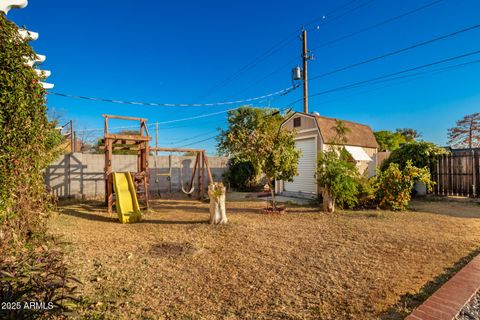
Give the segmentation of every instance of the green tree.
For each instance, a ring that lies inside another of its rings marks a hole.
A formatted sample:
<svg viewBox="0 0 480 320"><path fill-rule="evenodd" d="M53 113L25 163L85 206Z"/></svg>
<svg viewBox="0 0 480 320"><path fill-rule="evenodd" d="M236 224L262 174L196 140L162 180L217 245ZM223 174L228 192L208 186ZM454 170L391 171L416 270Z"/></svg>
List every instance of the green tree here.
<svg viewBox="0 0 480 320"><path fill-rule="evenodd" d="M409 128L397 128L395 132L387 130L383 130L374 132L375 137L379 145L379 151L393 151L399 148L404 143L414 142L422 136L417 130Z"/></svg>
<svg viewBox="0 0 480 320"><path fill-rule="evenodd" d="M392 152L388 159L384 161L382 165L382 169L385 170L392 163L398 164L401 170L405 167L408 161L411 161L412 165L419 168L429 167L430 165L435 164L438 159L440 155L446 154L448 152L443 148L439 147L433 143L420 141L421 142L416 142L406 143L396 150Z"/></svg>
<svg viewBox="0 0 480 320"><path fill-rule="evenodd" d="M274 180L292 181L297 172L298 162L300 152L295 148L294 133L286 130L280 130L280 125L284 119L278 111L273 109L264 109L245 106L228 112L228 128L221 131L217 139L218 144L217 148L219 153L225 155L231 155L242 161L248 161L261 172L264 173L268 181L272 197L272 206L275 211L276 205L274 187Z"/></svg>
<svg viewBox="0 0 480 320"><path fill-rule="evenodd" d="M346 141L346 135L348 131L343 122L338 120L335 128L336 132L336 136L332 145L329 149L319 153L317 169L317 181L322 191L323 205L324 212L335 212L335 206L342 208L346 207L351 208L357 204L357 196L359 192L359 173L354 162L351 161L351 157L344 145Z"/></svg>
<svg viewBox="0 0 480 320"><path fill-rule="evenodd" d="M405 137L401 134L397 132L393 132L388 130L381 130L383 131L378 131L374 132L375 137L379 145L379 151L393 151L399 148L401 144L405 143L406 141Z"/></svg>

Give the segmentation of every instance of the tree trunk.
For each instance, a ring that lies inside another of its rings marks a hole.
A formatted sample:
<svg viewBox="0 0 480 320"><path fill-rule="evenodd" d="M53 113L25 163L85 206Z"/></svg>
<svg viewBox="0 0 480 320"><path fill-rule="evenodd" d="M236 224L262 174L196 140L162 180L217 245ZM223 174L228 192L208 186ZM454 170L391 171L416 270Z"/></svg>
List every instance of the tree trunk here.
<svg viewBox="0 0 480 320"><path fill-rule="evenodd" d="M275 191L273 187L272 188L272 183L268 182L270 183L268 183L271 194L272 200L271 199L272 208L275 212L276 209L276 206Z"/></svg>
<svg viewBox="0 0 480 320"><path fill-rule="evenodd" d="M330 195L328 191L329 190L324 189L322 190L323 202L323 208L324 212L333 213L334 213L335 209L335 198Z"/></svg>
<svg viewBox="0 0 480 320"><path fill-rule="evenodd" d="M228 220L227 220L225 203L226 191L225 186L221 183L215 183L210 184L208 188L208 192L210 200L210 209L209 207L210 215L210 224L226 224Z"/></svg>

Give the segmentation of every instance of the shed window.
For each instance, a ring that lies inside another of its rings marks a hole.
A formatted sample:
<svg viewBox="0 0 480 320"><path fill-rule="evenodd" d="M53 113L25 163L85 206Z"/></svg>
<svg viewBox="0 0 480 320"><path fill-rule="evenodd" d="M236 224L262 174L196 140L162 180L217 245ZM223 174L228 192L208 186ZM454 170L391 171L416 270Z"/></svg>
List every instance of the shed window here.
<svg viewBox="0 0 480 320"><path fill-rule="evenodd" d="M301 125L301 118L299 117L295 118L293 120L293 126L296 127L300 127Z"/></svg>

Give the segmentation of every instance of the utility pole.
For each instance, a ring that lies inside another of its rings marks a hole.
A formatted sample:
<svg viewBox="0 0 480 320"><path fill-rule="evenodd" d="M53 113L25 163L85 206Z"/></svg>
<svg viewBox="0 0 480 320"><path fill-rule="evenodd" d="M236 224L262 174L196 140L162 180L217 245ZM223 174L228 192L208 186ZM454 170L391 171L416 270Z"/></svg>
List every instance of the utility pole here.
<svg viewBox="0 0 480 320"><path fill-rule="evenodd" d="M307 44L307 33L305 29L303 29L302 34L303 50L302 54L303 70L302 74L303 82L303 94L304 108L303 112L308 114L308 80L307 63L310 58L308 55Z"/></svg>

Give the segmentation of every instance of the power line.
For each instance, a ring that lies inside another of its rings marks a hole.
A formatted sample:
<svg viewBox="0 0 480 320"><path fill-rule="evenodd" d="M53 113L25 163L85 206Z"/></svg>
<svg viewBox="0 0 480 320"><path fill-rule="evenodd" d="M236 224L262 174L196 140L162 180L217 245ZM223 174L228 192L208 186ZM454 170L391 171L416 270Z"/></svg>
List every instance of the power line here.
<svg viewBox="0 0 480 320"><path fill-rule="evenodd" d="M313 80L321 78L327 76L356 67L375 61L391 56L404 52L429 44L442 40L470 31L474 30L480 27L480 24L478 24L473 26L456 31L445 35L434 38L429 40L414 44L410 46L400 49L372 58L356 63L349 65L318 75L311 78L308 80Z"/></svg>
<svg viewBox="0 0 480 320"><path fill-rule="evenodd" d="M183 148L189 146L200 143L211 140L217 137L217 135L213 135L215 136L212 136L208 138L201 140L197 141L187 144L181 146L178 148Z"/></svg>
<svg viewBox="0 0 480 320"><path fill-rule="evenodd" d="M276 44L260 55L255 59L238 70L218 84L209 89L208 93L201 98L209 97L214 90L223 88L237 78L242 74L247 71L252 69L265 60L291 43L297 38L297 34L299 30L296 30L281 41ZM369 0L329 20L324 21L322 20L332 14L343 9L358 0L352 0L330 11L324 15L320 18L315 19L311 21L304 25L305 26L310 25L320 20L324 26L344 16L357 10L362 8L376 0Z"/></svg>
<svg viewBox="0 0 480 320"><path fill-rule="evenodd" d="M323 22L323 25L326 25L347 15L370 4L376 0L369 0L365 2L343 13L329 20L326 20L324 24Z"/></svg>
<svg viewBox="0 0 480 320"><path fill-rule="evenodd" d="M355 36L374 29L408 16L428 8L438 4L445 0L436 0L431 2L404 13L382 21L373 25L361 29L340 37L334 39L326 42L309 50L312 52L320 48L326 47L332 45L336 43ZM286 63L277 68L265 76L235 94L238 95L246 91L269 78L287 66L288 66L295 62L296 58L294 58Z"/></svg>
<svg viewBox="0 0 480 320"><path fill-rule="evenodd" d="M290 92L296 88L296 86L291 86L284 89L257 97L240 100L219 102L211 103L196 103L192 104L184 103L159 103L143 102L131 101L117 100L102 98L91 97L74 95L62 93L54 92L46 92L48 94L70 98L104 102L120 104L137 105L153 106L166 107L202 107L217 106L239 104L244 103L251 102L282 94L286 94Z"/></svg>
<svg viewBox="0 0 480 320"><path fill-rule="evenodd" d="M391 77L397 75L402 74L421 69L440 64L460 59L470 56L475 55L480 53L480 50L476 50L471 52L460 55L437 61L414 67L407 69L391 73L379 76L369 79L356 82L338 87L331 89L326 90L313 94L309 95L309 97L313 97L323 95L348 89L357 87L366 84L374 82ZM303 96L301 99L298 99L288 105L291 105L303 100Z"/></svg>
<svg viewBox="0 0 480 320"><path fill-rule="evenodd" d="M389 78L381 80L371 83L364 85L374 85L386 82L390 82L407 78L414 78L405 80L407 81L403 81L396 83L390 83L389 85L383 86L379 88L376 88L359 93L348 96L339 97L322 102L322 105L326 104L354 96L375 91L386 88L403 83L410 82L417 79L422 78L428 75L440 73L456 69L470 65L476 64L480 63L480 59L475 60L459 64L444 67L433 70L429 70L416 73L412 74L404 75L393 78ZM298 100L294 103L302 101ZM354 88L361 87L362 86L358 86Z"/></svg>
<svg viewBox="0 0 480 320"><path fill-rule="evenodd" d="M320 18L317 18L310 21L304 24L304 27L306 27L315 23L316 22L325 20L326 17L349 6L351 4L359 0L351 0L340 6L330 11L324 15Z"/></svg>
<svg viewBox="0 0 480 320"><path fill-rule="evenodd" d="M405 73L443 63L459 59L480 53L480 50L453 57L437 61L419 66L400 71L380 76L366 80L361 81L316 93L308 96L312 97L325 94L343 90L353 88L370 83L379 83L378 79L379 80L385 79L388 81L398 79L403 77L399 77L391 79L387 79L389 77ZM190 117L171 120L168 121L158 122L159 124L163 124L194 120L194 119L210 117L216 115L226 113L237 109L239 108L234 108L203 115ZM92 131L100 131L105 130L102 128L78 130L75 130L79 132ZM124 126L122 127L114 127L110 129L121 129L136 128L139 126ZM296 100L289 105L291 105L302 100L303 98ZM154 125L154 123L147 125L150 126ZM446 69L450 67L445 67ZM412 75L408 75L407 77Z"/></svg>
<svg viewBox="0 0 480 320"><path fill-rule="evenodd" d="M196 119L209 117L220 114L226 113L229 111L237 109L235 108L231 109L223 110L222 111L206 114L199 116L189 117L177 119L166 121L158 122L158 124L165 124L179 122L187 121ZM103 126L102 128L90 128L79 130L75 130L79 132L98 131L102 131L104 130ZM113 130L137 128L138 128L138 125L134 126L129 126L113 127L109 129ZM155 125L155 123L151 123L147 125L149 127ZM159 128L161 129L172 128L176 128L174 127L167 127L163 128Z"/></svg>
<svg viewBox="0 0 480 320"><path fill-rule="evenodd" d="M310 50L312 51L331 45L335 43L343 40L360 34L365 32L379 27L389 23L400 19L415 13L433 6L438 4L445 0L436 0L422 6L399 15L388 19L373 25L359 30L340 37L323 43L317 46Z"/></svg>
<svg viewBox="0 0 480 320"><path fill-rule="evenodd" d="M204 136L212 134L214 132L216 132L216 130L214 131L210 131L202 134L196 135L192 137L181 139L173 140L173 142L163 143L161 144L164 145L172 145L188 141ZM169 141L171 141L170 138Z"/></svg>
<svg viewBox="0 0 480 320"><path fill-rule="evenodd" d="M211 140L217 137L217 135L215 135L208 138L197 141L187 144L181 146L178 148L181 148L196 144ZM284 111L290 108L284 108L277 111L279 112ZM236 109L238 109L237 107ZM233 110L235 110L234 108Z"/></svg>
<svg viewBox="0 0 480 320"><path fill-rule="evenodd" d="M231 110L235 110L237 108L232 109L224 110L212 113L199 115L194 116L185 118L170 120L169 121L157 122L160 124L165 124L179 122L187 121L202 118L209 117L220 114L226 113Z"/></svg>

